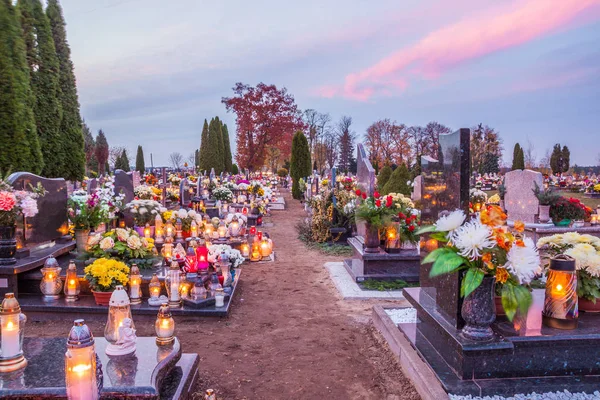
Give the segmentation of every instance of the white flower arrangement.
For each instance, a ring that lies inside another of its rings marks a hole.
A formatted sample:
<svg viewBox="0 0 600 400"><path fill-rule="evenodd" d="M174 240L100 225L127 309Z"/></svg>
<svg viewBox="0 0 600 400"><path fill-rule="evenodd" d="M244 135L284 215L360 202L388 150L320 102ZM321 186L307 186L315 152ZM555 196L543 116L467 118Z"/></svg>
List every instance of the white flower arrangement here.
<svg viewBox="0 0 600 400"><path fill-rule="evenodd" d="M148 186L144 184L143 184L134 188L134 195L139 199L147 200L151 200L154 198L154 194L150 186Z"/></svg>
<svg viewBox="0 0 600 400"><path fill-rule="evenodd" d="M223 252L225 252L229 258L230 263L232 268L236 268L240 266L244 262L244 258L238 250L234 249L228 245L216 244L208 247L208 261L215 264L218 260L218 256Z"/></svg>
<svg viewBox="0 0 600 400"><path fill-rule="evenodd" d="M435 225L437 231L443 232L447 232L451 233L462 225L466 218L465 213L461 210L456 210L445 216L439 218Z"/></svg>
<svg viewBox="0 0 600 400"><path fill-rule="evenodd" d="M152 200L140 200L134 200L125 205L125 209L132 213L135 222L137 226L145 226L147 222L148 224L153 225L157 214L161 213L163 208L159 202Z"/></svg>
<svg viewBox="0 0 600 400"><path fill-rule="evenodd" d="M220 201L224 201L231 202L233 199L233 195L232 191L225 187L219 187L215 189L214 189L212 193L212 196L216 199Z"/></svg>
<svg viewBox="0 0 600 400"><path fill-rule="evenodd" d="M482 256L482 250L487 249L492 249L495 245L495 241L493 240L492 231L488 226L484 225L478 220L474 219L455 229L451 235L451 239L455 246L460 250L459 254L471 260L472 261Z"/></svg>
<svg viewBox="0 0 600 400"><path fill-rule="evenodd" d="M487 202L488 197L486 193L481 190L477 188L471 188L470 191L470 201L473 203L483 203Z"/></svg>

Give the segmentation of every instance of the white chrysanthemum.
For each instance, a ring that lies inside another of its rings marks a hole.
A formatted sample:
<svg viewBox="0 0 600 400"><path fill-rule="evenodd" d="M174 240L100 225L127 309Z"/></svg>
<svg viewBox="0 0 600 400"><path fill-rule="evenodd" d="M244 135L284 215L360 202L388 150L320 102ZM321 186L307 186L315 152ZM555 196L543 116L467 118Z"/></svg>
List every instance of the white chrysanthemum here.
<svg viewBox="0 0 600 400"><path fill-rule="evenodd" d="M143 207L140 207L138 210L139 214L141 214L142 215L147 213L148 212L147 208Z"/></svg>
<svg viewBox="0 0 600 400"><path fill-rule="evenodd" d="M459 254L472 260L473 260L481 256L481 251L484 249L488 249L494 247L495 243L492 236L493 233L489 227L480 223L478 220L473 220L457 228L453 233L451 239L454 245L460 250Z"/></svg>
<svg viewBox="0 0 600 400"><path fill-rule="evenodd" d="M127 246L134 250L139 249L142 245L142 243L139 237L137 236L131 235L127 240Z"/></svg>
<svg viewBox="0 0 600 400"><path fill-rule="evenodd" d="M187 213L187 216L191 218L195 218L196 214L197 213L193 210L189 210Z"/></svg>
<svg viewBox="0 0 600 400"><path fill-rule="evenodd" d="M596 262L598 254L595 247L590 244L586 243L580 243L567 250L564 254L568 255L572 257L576 260L576 266L577 270L586 269L589 267L595 267Z"/></svg>
<svg viewBox="0 0 600 400"><path fill-rule="evenodd" d="M116 231L117 237L119 241L126 242L129 236L129 232L125 229L121 228L117 228Z"/></svg>
<svg viewBox="0 0 600 400"><path fill-rule="evenodd" d="M568 232L564 234L563 233L562 242L566 244L571 244L573 245L579 243L581 235L575 232Z"/></svg>
<svg viewBox="0 0 600 400"><path fill-rule="evenodd" d="M185 219L187 216L188 215L186 210L185 209L181 209L177 211L177 217L183 219Z"/></svg>
<svg viewBox="0 0 600 400"><path fill-rule="evenodd" d="M106 237L100 241L100 248L104 251L106 251L112 249L114 246L114 242L112 238L108 237Z"/></svg>
<svg viewBox="0 0 600 400"><path fill-rule="evenodd" d="M596 253L597 254L591 255L588 259L588 264L589 264L586 269L590 274L591 275L595 277L600 277L600 254Z"/></svg>
<svg viewBox="0 0 600 400"><path fill-rule="evenodd" d="M541 272L541 263L538 251L534 245L532 238L525 238L523 241L525 245L524 247L513 245L507 255L507 262L504 267L517 277L517 278L521 284L529 284L533 278Z"/></svg>
<svg viewBox="0 0 600 400"><path fill-rule="evenodd" d="M437 231L447 232L451 232L461 226L465 220L466 216L462 210L456 210L448 215L439 218L435 225Z"/></svg>

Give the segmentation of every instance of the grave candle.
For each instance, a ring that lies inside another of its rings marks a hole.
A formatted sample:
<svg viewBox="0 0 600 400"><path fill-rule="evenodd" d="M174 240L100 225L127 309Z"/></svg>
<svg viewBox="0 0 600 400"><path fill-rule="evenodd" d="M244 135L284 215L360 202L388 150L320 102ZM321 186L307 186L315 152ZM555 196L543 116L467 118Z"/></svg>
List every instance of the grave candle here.
<svg viewBox="0 0 600 400"><path fill-rule="evenodd" d="M154 273L151 279L149 286L150 297L157 300L160 295L161 289L161 285L156 273Z"/></svg>
<svg viewBox="0 0 600 400"><path fill-rule="evenodd" d="M131 304L141 304L141 293L140 286L142 281L141 276L139 269L136 264L132 264L130 272L130 300Z"/></svg>
<svg viewBox="0 0 600 400"><path fill-rule="evenodd" d="M1 339L0 344L0 373L15 371L25 367L28 363L23 356L22 345L24 329L26 318L21 312L20 306L13 293L6 293L0 307L0 335Z"/></svg>
<svg viewBox="0 0 600 400"><path fill-rule="evenodd" d="M574 329L577 327L578 317L577 276L575 270L576 263L574 258L561 254L551 260L546 285L544 306L542 317L544 325L555 328L562 329Z"/></svg>
<svg viewBox="0 0 600 400"><path fill-rule="evenodd" d="M250 248L248 243L244 241L242 243L240 247L240 251L243 257L245 257L245 258L249 257L250 252Z"/></svg>
<svg viewBox="0 0 600 400"><path fill-rule="evenodd" d="M400 251L400 241L398 233L398 224L394 223L388 227L386 231L386 236L385 251L389 253L396 253Z"/></svg>
<svg viewBox="0 0 600 400"><path fill-rule="evenodd" d="M252 250L250 260L254 262L262 260L261 259L260 247L258 243L258 242L255 241L252 246Z"/></svg>
<svg viewBox="0 0 600 400"><path fill-rule="evenodd" d="M259 242L262 241L263 234L262 231L257 231L256 234L257 239Z"/></svg>
<svg viewBox="0 0 600 400"><path fill-rule="evenodd" d="M260 250L261 256L265 258L270 256L271 252L271 248L269 244L269 240L266 238L260 242Z"/></svg>
<svg viewBox="0 0 600 400"><path fill-rule="evenodd" d="M155 331L157 336L156 341L157 345L165 345L174 342L174 331L175 325L174 320L170 311L169 304L163 303L159 309L157 317L155 324Z"/></svg>
<svg viewBox="0 0 600 400"><path fill-rule="evenodd" d="M151 238L151 232L149 224L147 223L144 229L144 237L147 239Z"/></svg>
<svg viewBox="0 0 600 400"><path fill-rule="evenodd" d="M251 226L249 230L249 234L252 236L256 235L257 231L256 226Z"/></svg>
<svg viewBox="0 0 600 400"><path fill-rule="evenodd" d="M196 238L198 235L198 227L196 222L192 220L190 228L191 237Z"/></svg>
<svg viewBox="0 0 600 400"><path fill-rule="evenodd" d="M173 226L171 222L168 222L165 226L165 231L167 236L173 236L173 230L174 230Z"/></svg>
<svg viewBox="0 0 600 400"><path fill-rule="evenodd" d="M123 355L135 352L135 345L129 346L125 349L118 343L121 335L121 327L135 329L132 318L130 306L130 300L125 290L122 285L117 285L110 298L108 317L104 332L104 336L109 344L105 350L108 355ZM130 326L124 323L126 319L130 321Z"/></svg>
<svg viewBox="0 0 600 400"><path fill-rule="evenodd" d="M198 268L197 263L197 258L196 253L193 247L189 246L186 253L186 259L185 263L187 272L192 273L196 273Z"/></svg>
<svg viewBox="0 0 600 400"><path fill-rule="evenodd" d="M200 245L196 248L197 266L198 269L206 270L209 266L208 257L208 248L206 244L207 243L200 243Z"/></svg>
<svg viewBox="0 0 600 400"><path fill-rule="evenodd" d="M239 236L240 230L240 225L238 217L234 215L231 222L229 226L230 235L231 237L235 237Z"/></svg>
<svg viewBox="0 0 600 400"><path fill-rule="evenodd" d="M167 273L166 284L168 289L169 301L169 305L172 307L179 307L181 304L181 300L179 291L180 285L180 272L179 265L177 261L173 261Z"/></svg>
<svg viewBox="0 0 600 400"><path fill-rule="evenodd" d="M77 276L77 272L75 262L71 260L67 269L64 289L65 299L68 302L72 302L77 300L80 292L80 284Z"/></svg>
<svg viewBox="0 0 600 400"><path fill-rule="evenodd" d="M224 293L224 289L222 288L217 288L215 292L215 307L223 307L224 305L224 297L225 299Z"/></svg>
<svg viewBox="0 0 600 400"><path fill-rule="evenodd" d="M219 239L220 238L225 238L227 234L227 228L224 221L222 219L217 230Z"/></svg>
<svg viewBox="0 0 600 400"><path fill-rule="evenodd" d="M99 396L96 378L96 354L93 336L82 318L74 321L74 325L71 329L67 343L67 351L65 354L65 373L67 397L71 400L97 400Z"/></svg>
<svg viewBox="0 0 600 400"><path fill-rule="evenodd" d="M50 257L45 261L44 266L41 270L43 277L42 281L40 283L40 288L45 300L52 300L58 298L62 288L62 282L60 278L60 273L61 269L58 265L58 263L55 258Z"/></svg>

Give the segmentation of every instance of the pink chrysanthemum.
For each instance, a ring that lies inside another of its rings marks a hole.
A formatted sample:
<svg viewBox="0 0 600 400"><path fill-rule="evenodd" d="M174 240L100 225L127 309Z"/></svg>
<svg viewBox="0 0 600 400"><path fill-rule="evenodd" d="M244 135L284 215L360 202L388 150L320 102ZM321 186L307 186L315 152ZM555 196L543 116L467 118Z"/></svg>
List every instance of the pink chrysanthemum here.
<svg viewBox="0 0 600 400"><path fill-rule="evenodd" d="M0 193L0 211L11 211L15 206L16 204L16 200L15 195L9 192L3 191L1 192Z"/></svg>

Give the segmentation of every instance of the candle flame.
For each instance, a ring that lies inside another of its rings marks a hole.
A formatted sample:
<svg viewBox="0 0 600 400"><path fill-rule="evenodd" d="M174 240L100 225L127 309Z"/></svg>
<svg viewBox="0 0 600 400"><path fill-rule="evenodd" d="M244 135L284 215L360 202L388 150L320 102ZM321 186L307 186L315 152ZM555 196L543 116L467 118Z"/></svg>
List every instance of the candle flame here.
<svg viewBox="0 0 600 400"><path fill-rule="evenodd" d="M69 285L74 286L75 284L75 280L72 279L69 281Z"/></svg>
<svg viewBox="0 0 600 400"><path fill-rule="evenodd" d="M91 369L91 364L77 364L79 365L75 365L72 369L72 371L80 375Z"/></svg>
<svg viewBox="0 0 600 400"><path fill-rule="evenodd" d="M12 330L14 327L14 323L12 321L8 321L6 327L7 329Z"/></svg>

